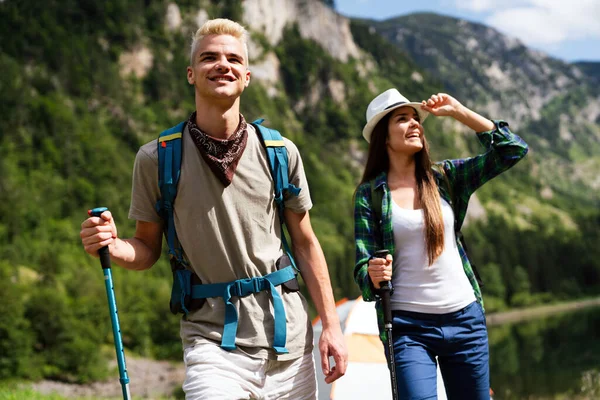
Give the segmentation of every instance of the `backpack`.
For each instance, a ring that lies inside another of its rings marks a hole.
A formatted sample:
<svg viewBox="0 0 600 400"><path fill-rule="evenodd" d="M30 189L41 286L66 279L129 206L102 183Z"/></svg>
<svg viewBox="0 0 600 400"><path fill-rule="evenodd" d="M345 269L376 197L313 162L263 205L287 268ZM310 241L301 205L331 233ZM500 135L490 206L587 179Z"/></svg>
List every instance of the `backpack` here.
<svg viewBox="0 0 600 400"><path fill-rule="evenodd" d="M209 284L202 284L196 274L186 268L189 264L186 260L175 229L173 204L177 194L177 186L180 174L182 155L182 137L187 120L162 132L157 140L158 150L158 179L161 198L157 201L155 209L165 222L165 235L169 249L169 258L173 275L173 282L170 301L170 309L173 314L182 313L186 315L191 311L201 308L207 297L223 297L226 303L224 331L221 347L227 350L235 349L235 336L237 329L237 310L230 300L234 296L243 296L265 290L270 290L274 309L275 329L274 348L278 354L288 353L285 347L286 336L285 315L282 299L274 287L281 285L292 291L299 290L296 276L298 272L284 232L284 193L288 192L295 196L299 195L300 189L289 183L287 150L282 137L278 131L262 126L263 118L252 122L266 150L269 165L275 188L275 200L281 224L282 242L285 254L277 263L278 270L262 277L247 278L225 283Z"/></svg>
<svg viewBox="0 0 600 400"><path fill-rule="evenodd" d="M371 198L371 206L376 220L375 232L376 238L381 241L377 247L383 249L382 217L382 197L383 193L375 189L375 180L370 180ZM457 220L456 211L454 208L456 203L453 189L445 172L443 169L437 171L442 175L444 184L450 198L450 204L453 210L454 218L454 228L457 239L461 242L466 253L468 254L468 248L465 240ZM471 263L471 266L476 279L480 287L485 286L476 268L475 264Z"/></svg>

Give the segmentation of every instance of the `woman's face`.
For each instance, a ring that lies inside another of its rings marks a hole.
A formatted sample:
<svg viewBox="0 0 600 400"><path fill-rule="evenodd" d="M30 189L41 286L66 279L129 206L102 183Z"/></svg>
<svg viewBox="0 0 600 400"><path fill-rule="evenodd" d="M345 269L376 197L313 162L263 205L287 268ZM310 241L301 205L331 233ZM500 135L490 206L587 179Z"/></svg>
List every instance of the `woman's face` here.
<svg viewBox="0 0 600 400"><path fill-rule="evenodd" d="M419 116L415 109L410 106L406 106L395 109L392 113L388 122L388 129L387 146L393 153L400 153L408 155L414 155L423 149L424 143L424 133Z"/></svg>

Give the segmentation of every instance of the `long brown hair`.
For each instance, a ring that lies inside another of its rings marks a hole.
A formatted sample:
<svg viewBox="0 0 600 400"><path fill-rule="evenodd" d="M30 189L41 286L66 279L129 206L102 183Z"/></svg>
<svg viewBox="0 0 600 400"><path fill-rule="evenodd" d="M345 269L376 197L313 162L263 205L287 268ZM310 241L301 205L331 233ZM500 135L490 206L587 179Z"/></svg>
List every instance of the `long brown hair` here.
<svg viewBox="0 0 600 400"><path fill-rule="evenodd" d="M444 226L438 188L432 169L432 163L429 152L429 144L423 135L423 149L415 154L415 176L417 184L417 196L424 213L424 222L425 238L429 264L431 266L444 250ZM387 150L388 123L392 113L390 112L376 125L371 136L367 160L361 181L364 183L376 178L382 172L389 172L389 158Z"/></svg>

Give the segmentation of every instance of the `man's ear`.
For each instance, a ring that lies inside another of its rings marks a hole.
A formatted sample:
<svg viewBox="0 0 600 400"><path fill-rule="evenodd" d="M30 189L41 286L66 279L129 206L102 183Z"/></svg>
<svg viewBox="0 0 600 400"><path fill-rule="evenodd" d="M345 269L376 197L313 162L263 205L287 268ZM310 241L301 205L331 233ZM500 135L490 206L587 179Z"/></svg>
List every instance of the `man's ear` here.
<svg viewBox="0 0 600 400"><path fill-rule="evenodd" d="M195 83L195 77L193 69L189 66L187 68L187 79L189 84L192 85Z"/></svg>
<svg viewBox="0 0 600 400"><path fill-rule="evenodd" d="M245 87L248 87L249 83L250 83L251 71L249 70L246 71L246 76Z"/></svg>

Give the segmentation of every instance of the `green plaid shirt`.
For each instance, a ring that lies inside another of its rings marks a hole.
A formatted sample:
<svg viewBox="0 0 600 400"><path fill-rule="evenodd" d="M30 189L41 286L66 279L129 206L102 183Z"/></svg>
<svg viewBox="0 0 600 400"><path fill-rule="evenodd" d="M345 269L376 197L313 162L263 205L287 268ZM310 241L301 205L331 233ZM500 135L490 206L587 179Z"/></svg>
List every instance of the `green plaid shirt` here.
<svg viewBox="0 0 600 400"><path fill-rule="evenodd" d="M434 169L440 195L446 202L451 203L451 197L447 190L441 170L443 168L453 192L453 209L456 214L457 230L461 227L465 217L470 196L483 184L513 166L528 153L528 146L521 138L510 131L507 123L503 121L493 121L496 126L494 130L476 134L480 142L488 151L473 158L447 160L437 163ZM355 229L356 262L354 270L354 278L361 290L364 301L376 301L377 316L381 340L386 341L386 334L383 328L383 313L379 296L367 272L368 261L379 248L376 236L377 228L371 203L371 183L367 182L360 185L356 190L354 211ZM383 191L382 200L381 231L383 247L393 255L395 250L391 213L391 193L388 186L386 171L375 177L375 190ZM457 243L464 270L473 288L477 301L483 305L482 295L471 265L461 241L457 237Z"/></svg>

